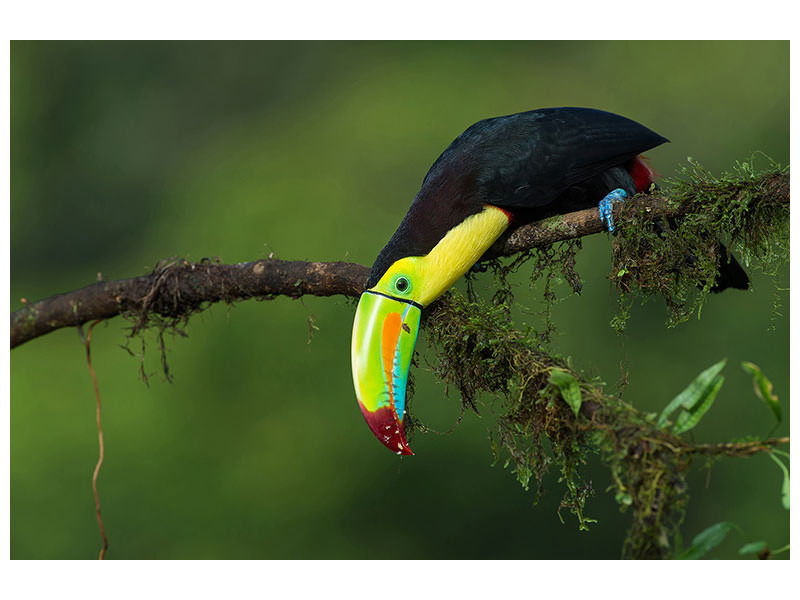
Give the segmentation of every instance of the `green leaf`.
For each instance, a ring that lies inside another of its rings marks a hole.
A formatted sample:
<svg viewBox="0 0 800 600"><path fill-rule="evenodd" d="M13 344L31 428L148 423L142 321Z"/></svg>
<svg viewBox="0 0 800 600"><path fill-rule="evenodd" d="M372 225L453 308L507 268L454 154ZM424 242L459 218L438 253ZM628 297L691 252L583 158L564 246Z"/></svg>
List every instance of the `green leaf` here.
<svg viewBox="0 0 800 600"><path fill-rule="evenodd" d="M694 405L692 409L688 411L685 410L681 412L673 428L674 434L681 434L694 428L699 422L704 415L710 408L719 390L724 382L724 377L718 374L713 381L710 387L708 387L698 403Z"/></svg>
<svg viewBox="0 0 800 600"><path fill-rule="evenodd" d="M725 521L715 524L709 527L695 537L692 542L692 545L676 558L686 560L692 560L699 559L721 543L725 538L729 532L737 528L735 524L728 521Z"/></svg>
<svg viewBox="0 0 800 600"><path fill-rule="evenodd" d="M719 374L726 364L727 359L723 359L702 372L679 394L669 403L662 412L657 422L657 427L661 428L666 426L669 416L678 408L684 408L675 425L675 433L682 433L694 427L711 406L724 380Z"/></svg>
<svg viewBox="0 0 800 600"><path fill-rule="evenodd" d="M557 387L565 401L570 407L577 418L582 404L582 399L579 384L576 378L569 373L561 369L553 368L549 378L549 382Z"/></svg>
<svg viewBox="0 0 800 600"><path fill-rule="evenodd" d="M742 362L741 365L743 369L753 377L754 391L757 397L763 400L773 413L779 423L782 419L782 413L780 404L777 395L772 392L773 385L764 375L760 368L752 362Z"/></svg>
<svg viewBox="0 0 800 600"><path fill-rule="evenodd" d="M790 506L790 481L789 472L783 462L772 453L768 454L772 460L777 463L783 472L784 476L782 487L782 504L785 509L789 510Z"/></svg>
<svg viewBox="0 0 800 600"><path fill-rule="evenodd" d="M767 547L767 541L757 541L746 544L739 549L738 553L741 555L751 554L755 554L759 553Z"/></svg>

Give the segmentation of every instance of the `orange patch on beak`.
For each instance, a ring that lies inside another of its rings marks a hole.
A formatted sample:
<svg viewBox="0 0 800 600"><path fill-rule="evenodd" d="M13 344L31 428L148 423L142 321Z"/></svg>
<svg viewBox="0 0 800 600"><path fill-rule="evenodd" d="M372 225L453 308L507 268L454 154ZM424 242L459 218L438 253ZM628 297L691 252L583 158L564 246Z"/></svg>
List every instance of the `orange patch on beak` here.
<svg viewBox="0 0 800 600"><path fill-rule="evenodd" d="M395 355L402 325L402 316L396 312L392 312L387 315L382 325L381 346L381 355L385 378L392 407L395 407L393 378L394 362Z"/></svg>

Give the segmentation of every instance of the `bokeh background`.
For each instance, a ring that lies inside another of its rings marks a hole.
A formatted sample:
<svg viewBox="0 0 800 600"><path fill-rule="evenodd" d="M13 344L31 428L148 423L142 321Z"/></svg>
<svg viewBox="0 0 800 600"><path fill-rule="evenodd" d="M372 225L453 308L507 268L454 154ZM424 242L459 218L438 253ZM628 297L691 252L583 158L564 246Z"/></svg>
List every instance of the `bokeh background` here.
<svg viewBox="0 0 800 600"><path fill-rule="evenodd" d="M673 141L649 154L658 171L669 175L690 155L716 172L761 150L785 165L789 160L789 42L107 43L24 42L11 45L11 305L30 301L106 279L139 276L167 257L245 261L274 255L288 259L371 261L399 223L430 164L456 135L481 118L548 106L576 105L611 110L642 122ZM349 361L353 303L341 298L282 299L215 306L191 319L187 338L166 336L172 383L165 381L155 338L128 340L122 318L94 328L93 357L103 399L106 460L99 482L111 558L618 558L629 521L608 492L609 475L598 459L584 469L596 491L585 512L600 521L586 534L567 513L563 525L555 514L562 492L553 473L539 505L491 455L487 436L498 409L488 398L449 435L417 434L412 443L417 456L401 460L381 447L368 432L353 397ZM737 365L745 359L759 364L774 383L787 417L774 435L789 433L788 294L781 293L782 315L772 320L773 283L754 271L752 291L710 297L700 318L667 330L662 302L637 305L623 338L608 327L616 301L606 277L611 261L607 238L587 238L578 263L585 290L556 306L556 349L573 357L575 365L616 385L625 367L631 376L625 397L644 410L658 411L701 370L727 356L726 382L711 411L692 433L697 441L711 442L771 433L774 421ZM77 331L61 329L11 352L11 556L15 558L94 558L100 546L90 482L97 455L92 384ZM774 549L788 543L788 513L780 506L781 473L767 456L719 461L709 473L698 463L690 476L690 502L682 534L687 540L710 524L727 519L741 526L713 555L733 559L742 543L764 538ZM446 432L458 418L461 404L421 366L416 373L415 413L432 429ZM536 316L537 294L526 290L524 269L516 292L522 315ZM309 318L318 327L309 343ZM142 355L149 384L139 373Z"/></svg>

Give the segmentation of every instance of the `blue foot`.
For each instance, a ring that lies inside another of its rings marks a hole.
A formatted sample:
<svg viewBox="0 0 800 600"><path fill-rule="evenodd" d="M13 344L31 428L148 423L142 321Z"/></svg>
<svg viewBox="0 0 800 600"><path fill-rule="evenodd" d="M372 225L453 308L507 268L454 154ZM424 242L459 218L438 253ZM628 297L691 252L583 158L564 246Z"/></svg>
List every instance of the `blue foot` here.
<svg viewBox="0 0 800 600"><path fill-rule="evenodd" d="M627 197L626 191L620 188L617 188L608 193L599 203L599 212L600 220L606 225L607 229L610 233L614 233L615 229L613 221L613 202L623 202Z"/></svg>

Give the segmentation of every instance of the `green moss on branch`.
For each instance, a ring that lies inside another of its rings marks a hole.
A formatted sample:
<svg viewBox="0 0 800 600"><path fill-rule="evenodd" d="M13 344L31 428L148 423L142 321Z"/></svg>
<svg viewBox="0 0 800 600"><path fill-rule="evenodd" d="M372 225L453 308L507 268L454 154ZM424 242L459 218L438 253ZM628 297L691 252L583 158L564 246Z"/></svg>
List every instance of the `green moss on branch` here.
<svg viewBox="0 0 800 600"><path fill-rule="evenodd" d="M778 269L789 260L789 170L767 159L768 165L761 169L755 168L755 159L735 165L732 171L715 176L690 158L689 164L681 169L678 176L665 181L667 200L658 207L633 201L622 206L619 233L614 241L612 266L609 278L620 292L619 312L611 322L616 329L623 330L632 299L637 296L643 301L657 295L663 296L668 312L668 325L673 326L699 313L716 280L723 247L718 242L723 241L750 274L755 266L773 279L776 290L779 286Z"/></svg>

